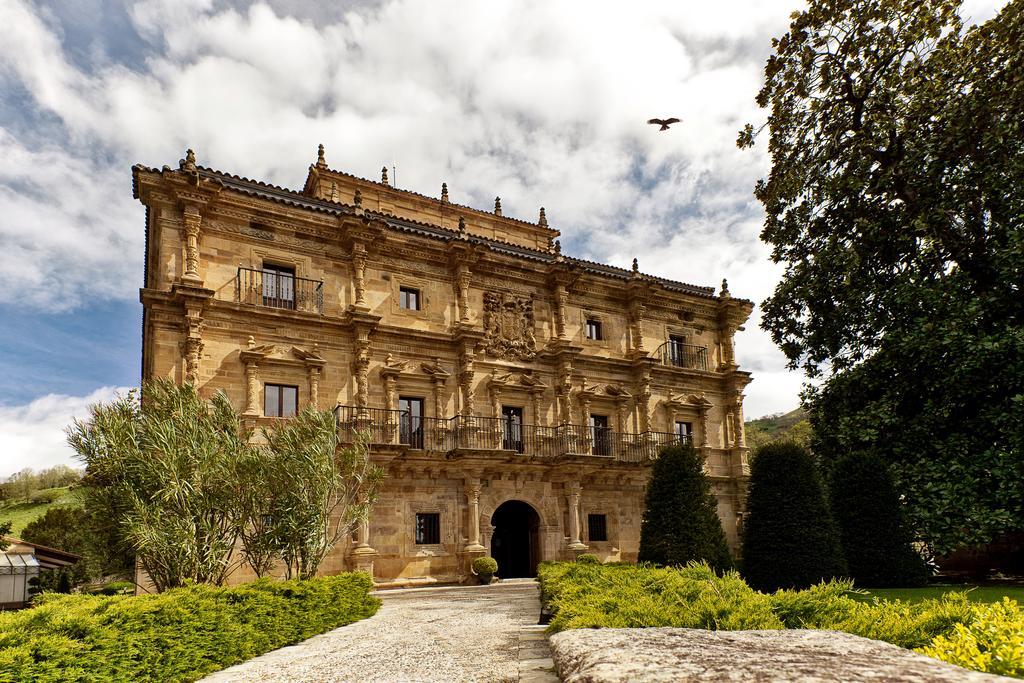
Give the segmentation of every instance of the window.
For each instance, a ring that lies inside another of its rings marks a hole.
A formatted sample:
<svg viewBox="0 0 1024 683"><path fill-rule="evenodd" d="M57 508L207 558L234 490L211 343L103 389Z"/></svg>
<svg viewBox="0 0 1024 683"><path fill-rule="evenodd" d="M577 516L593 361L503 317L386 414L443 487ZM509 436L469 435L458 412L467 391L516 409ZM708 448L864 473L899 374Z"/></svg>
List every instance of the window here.
<svg viewBox="0 0 1024 683"><path fill-rule="evenodd" d="M523 435L523 409L519 407L502 406L503 449L508 450L513 450L520 453L524 452Z"/></svg>
<svg viewBox="0 0 1024 683"><path fill-rule="evenodd" d="M295 309L295 268L265 264L262 268L262 287L263 305L271 307Z"/></svg>
<svg viewBox="0 0 1024 683"><path fill-rule="evenodd" d="M400 443L409 445L413 448L423 448L423 428L424 402L423 398L400 397L398 408L400 412L399 416L400 424Z"/></svg>
<svg viewBox="0 0 1024 683"><path fill-rule="evenodd" d="M670 359L670 364L676 367L687 367L686 341L685 337L678 335L670 335L669 343Z"/></svg>
<svg viewBox="0 0 1024 683"><path fill-rule="evenodd" d="M440 543L440 513L416 513L416 536L415 543L418 545L431 545Z"/></svg>
<svg viewBox="0 0 1024 683"><path fill-rule="evenodd" d="M679 421L675 421L675 431L677 438L678 436L681 442L686 443L691 441L693 432L691 422Z"/></svg>
<svg viewBox="0 0 1024 683"><path fill-rule="evenodd" d="M592 454L606 456L611 454L611 431L609 427L609 421L607 416L590 414L590 427L592 443Z"/></svg>
<svg viewBox="0 0 1024 683"><path fill-rule="evenodd" d="M586 322L586 338L592 340L602 340L602 325L600 321L592 319L588 319Z"/></svg>
<svg viewBox="0 0 1024 683"><path fill-rule="evenodd" d="M588 538L589 542L594 542L607 541L607 519L605 514L588 514Z"/></svg>
<svg viewBox="0 0 1024 683"><path fill-rule="evenodd" d="M294 386L271 384L265 384L265 408L264 415L270 417L292 417L297 413L298 403L298 388Z"/></svg>
<svg viewBox="0 0 1024 683"><path fill-rule="evenodd" d="M420 310L420 290L414 288L400 287L400 307L403 309L416 310Z"/></svg>

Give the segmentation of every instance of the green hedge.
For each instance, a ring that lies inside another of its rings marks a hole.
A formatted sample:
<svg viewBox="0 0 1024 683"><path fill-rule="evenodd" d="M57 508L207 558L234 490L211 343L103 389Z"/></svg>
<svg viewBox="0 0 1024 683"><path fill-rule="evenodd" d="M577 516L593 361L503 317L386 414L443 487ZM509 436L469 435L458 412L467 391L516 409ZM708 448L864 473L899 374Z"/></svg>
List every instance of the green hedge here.
<svg viewBox="0 0 1024 683"><path fill-rule="evenodd" d="M381 602L368 594L373 582L364 572L306 580L276 582L265 580L230 588L193 585L154 595L130 596L68 595L43 594L34 608L16 612L0 613L0 681L68 682L73 681L194 681L212 672L374 614Z"/></svg>
<svg viewBox="0 0 1024 683"><path fill-rule="evenodd" d="M1001 608L971 604L962 593L916 602L874 600L869 603L849 596L853 584L847 581L829 581L804 590L782 590L768 595L751 589L735 571L717 575L707 564L692 564L684 568L660 568L630 565L591 565L576 563L542 563L538 573L545 610L552 615L550 630L604 627L677 627L731 630L802 628L838 630L915 649L961 666L1010 675L1024 676L1024 614L1013 600ZM1016 665L1007 664L1013 653L1021 653Z"/></svg>

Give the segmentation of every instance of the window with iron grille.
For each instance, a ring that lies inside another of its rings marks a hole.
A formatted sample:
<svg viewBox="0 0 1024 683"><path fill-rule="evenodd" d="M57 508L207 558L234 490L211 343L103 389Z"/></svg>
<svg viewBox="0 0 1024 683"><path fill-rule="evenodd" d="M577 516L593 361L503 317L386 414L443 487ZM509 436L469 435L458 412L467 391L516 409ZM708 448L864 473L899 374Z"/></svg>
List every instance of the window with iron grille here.
<svg viewBox="0 0 1024 683"><path fill-rule="evenodd" d="M263 305L271 307L293 309L295 308L295 296L296 276L295 269L291 267L274 265L265 263L262 267L262 287Z"/></svg>
<svg viewBox="0 0 1024 683"><path fill-rule="evenodd" d="M607 518L605 514L588 514L588 539L590 542L601 541L607 541Z"/></svg>
<svg viewBox="0 0 1024 683"><path fill-rule="evenodd" d="M291 417L297 414L298 402L298 386L271 384L267 383L265 387L265 408L264 415L268 417Z"/></svg>
<svg viewBox="0 0 1024 683"><path fill-rule="evenodd" d="M676 430L676 434L683 443L689 442L692 438L693 431L691 422L681 421L676 421L675 424Z"/></svg>
<svg viewBox="0 0 1024 683"><path fill-rule="evenodd" d="M414 288L404 287L400 287L400 308L411 310L420 310L420 290Z"/></svg>
<svg viewBox="0 0 1024 683"><path fill-rule="evenodd" d="M440 544L440 513L416 513L416 523L415 542L419 545Z"/></svg>
<svg viewBox="0 0 1024 683"><path fill-rule="evenodd" d="M586 322L586 335L587 339L596 340L602 340L602 325L600 321L592 319L588 319Z"/></svg>

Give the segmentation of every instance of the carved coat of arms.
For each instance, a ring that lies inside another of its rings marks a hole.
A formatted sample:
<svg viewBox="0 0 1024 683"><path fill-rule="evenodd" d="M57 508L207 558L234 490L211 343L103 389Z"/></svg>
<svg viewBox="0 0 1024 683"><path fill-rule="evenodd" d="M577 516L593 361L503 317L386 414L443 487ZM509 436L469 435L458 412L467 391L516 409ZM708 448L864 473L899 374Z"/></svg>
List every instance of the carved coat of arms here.
<svg viewBox="0 0 1024 683"><path fill-rule="evenodd" d="M486 292L484 296L484 326L485 330L484 349L489 355L508 360L532 360L536 355L536 343L534 331L533 301L529 298L503 293Z"/></svg>

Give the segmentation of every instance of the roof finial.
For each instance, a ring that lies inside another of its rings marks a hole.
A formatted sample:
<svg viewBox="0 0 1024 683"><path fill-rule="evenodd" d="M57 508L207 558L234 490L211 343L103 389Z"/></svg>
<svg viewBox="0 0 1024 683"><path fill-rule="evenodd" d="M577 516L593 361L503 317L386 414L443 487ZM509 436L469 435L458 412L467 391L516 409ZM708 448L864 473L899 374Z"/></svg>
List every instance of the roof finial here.
<svg viewBox="0 0 1024 683"><path fill-rule="evenodd" d="M544 207L540 207L538 225L542 227L548 227L548 224Z"/></svg>
<svg viewBox="0 0 1024 683"><path fill-rule="evenodd" d="M632 271L634 275L638 275L639 273L638 260L635 256L632 261Z"/></svg>
<svg viewBox="0 0 1024 683"><path fill-rule="evenodd" d="M732 296L729 291L728 286L727 280L723 277L720 296L723 298L728 298Z"/></svg>
<svg viewBox="0 0 1024 683"><path fill-rule="evenodd" d="M360 189L356 189L354 195L353 202L356 207L361 207L362 203L362 197Z"/></svg>
<svg viewBox="0 0 1024 683"><path fill-rule="evenodd" d="M254 336L250 335L248 338L247 343L247 347L250 351L251 350L255 349L256 345L255 341Z"/></svg>
<svg viewBox="0 0 1024 683"><path fill-rule="evenodd" d="M460 237L465 238L466 234L466 225L465 218L460 215L458 223L458 228L460 235Z"/></svg>
<svg viewBox="0 0 1024 683"><path fill-rule="evenodd" d="M190 147L186 152L185 158L179 161L179 169L191 177L195 185L199 186L199 174L196 162L195 153Z"/></svg>
<svg viewBox="0 0 1024 683"><path fill-rule="evenodd" d="M327 166L325 159L325 148L322 143L318 145L318 155L316 165L319 168L326 168Z"/></svg>
<svg viewBox="0 0 1024 683"><path fill-rule="evenodd" d="M560 256L562 251L560 242L561 241L556 239L554 242L554 251L556 255Z"/></svg>
<svg viewBox="0 0 1024 683"><path fill-rule="evenodd" d="M495 198L494 213L498 216L502 216L501 198L499 196Z"/></svg>
<svg viewBox="0 0 1024 683"><path fill-rule="evenodd" d="M449 203L448 188L446 182L443 182L441 192L441 202L445 203Z"/></svg>
<svg viewBox="0 0 1024 683"><path fill-rule="evenodd" d="M386 185L389 185L389 182L387 168L388 167L384 166L382 167L381 182Z"/></svg>

